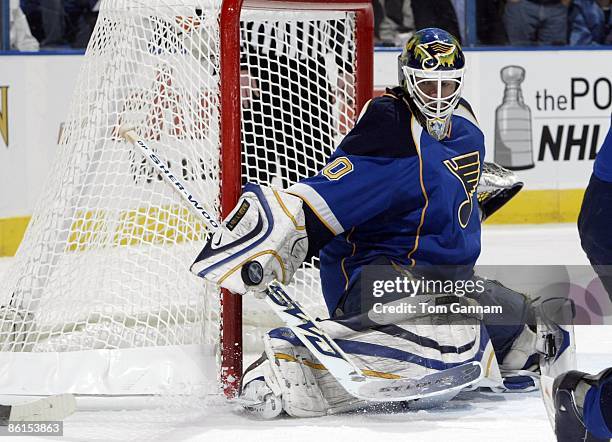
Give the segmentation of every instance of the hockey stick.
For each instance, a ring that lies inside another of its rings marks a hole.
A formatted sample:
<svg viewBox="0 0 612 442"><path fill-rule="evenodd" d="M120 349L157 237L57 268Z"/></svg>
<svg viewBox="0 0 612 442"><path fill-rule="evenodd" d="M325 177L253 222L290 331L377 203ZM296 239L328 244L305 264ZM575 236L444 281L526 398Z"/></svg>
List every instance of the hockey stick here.
<svg viewBox="0 0 612 442"><path fill-rule="evenodd" d="M279 317L293 332L297 337L342 385L345 390L356 397L371 401L401 401L436 395L456 389L461 389L479 380L482 376L482 368L478 362L472 362L450 369L431 374L422 379L374 379L365 375L349 358L333 339L323 330L316 323L309 315L305 313L301 306L289 296L283 286L274 280L266 289L266 302ZM165 181L175 189L199 218L204 222L212 233L220 226L204 207L205 203L199 202L173 174L147 145L132 129L125 126L119 127L119 134L137 148L160 173Z"/></svg>
<svg viewBox="0 0 612 442"><path fill-rule="evenodd" d="M119 134L133 145L139 148L141 152L161 174L164 179L173 187L195 212L198 216L202 218L207 227L212 231L218 229L219 225L213 216L203 207L203 203L201 203L195 198L163 163L157 156L153 150L149 148L143 140L139 138L132 128L122 125L119 129Z"/></svg>
<svg viewBox="0 0 612 442"><path fill-rule="evenodd" d="M12 405L0 405L0 426L7 426L9 423L35 421L60 421L72 414L76 408L76 404L75 397L71 394L62 394L60 395L53 395L27 403Z"/></svg>

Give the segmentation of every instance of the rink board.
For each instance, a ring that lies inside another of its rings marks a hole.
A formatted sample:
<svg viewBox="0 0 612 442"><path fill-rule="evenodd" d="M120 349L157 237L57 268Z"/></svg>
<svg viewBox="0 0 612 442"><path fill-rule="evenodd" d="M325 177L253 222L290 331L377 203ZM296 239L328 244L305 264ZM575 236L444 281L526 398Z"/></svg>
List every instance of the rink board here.
<svg viewBox="0 0 612 442"><path fill-rule="evenodd" d="M496 224L571 222L576 220L583 194L593 167L593 159L609 128L612 105L612 59L610 50L520 50L466 51L468 68L464 94L473 107L486 138L487 159L515 169L526 188L512 202L489 221ZM3 68L0 74L0 124L0 189L4 189L0 197L0 256L11 256L15 253L55 155L77 75L82 59L82 55L55 55L19 56L1 56ZM375 52L375 95L396 83L398 49ZM524 79L520 84L523 107L518 111L510 109L504 94L506 84L502 79L502 70L515 66L524 71Z"/></svg>

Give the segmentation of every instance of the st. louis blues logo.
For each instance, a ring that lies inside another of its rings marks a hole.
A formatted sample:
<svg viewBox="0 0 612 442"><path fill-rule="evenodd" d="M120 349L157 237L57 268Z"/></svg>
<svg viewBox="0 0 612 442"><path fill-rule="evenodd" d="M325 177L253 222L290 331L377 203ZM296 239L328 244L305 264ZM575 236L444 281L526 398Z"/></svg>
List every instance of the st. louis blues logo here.
<svg viewBox="0 0 612 442"><path fill-rule="evenodd" d="M421 62L423 70L434 70L441 65L447 66L451 66L454 64L457 53L457 46L455 45L437 40L432 42L426 43L418 44L416 48L415 54Z"/></svg>
<svg viewBox="0 0 612 442"><path fill-rule="evenodd" d="M466 200L462 201L458 209L458 220L462 228L466 228L473 210L473 196L476 191L480 175L480 161L479 152L475 151L443 161L445 165L449 170L461 183L465 191Z"/></svg>
<svg viewBox="0 0 612 442"><path fill-rule="evenodd" d="M447 136L450 130L451 125L446 125L446 122L442 119L436 118L432 118L427 121L428 131L431 134L437 136L437 139L442 139Z"/></svg>

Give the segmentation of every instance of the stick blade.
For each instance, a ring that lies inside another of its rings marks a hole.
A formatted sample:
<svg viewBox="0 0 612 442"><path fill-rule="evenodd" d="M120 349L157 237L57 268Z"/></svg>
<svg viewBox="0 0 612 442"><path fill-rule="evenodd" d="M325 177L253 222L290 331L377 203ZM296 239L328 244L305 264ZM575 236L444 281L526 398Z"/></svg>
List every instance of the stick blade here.
<svg viewBox="0 0 612 442"><path fill-rule="evenodd" d="M76 409L76 402L75 397L71 394L62 394L50 396L28 403L11 406L10 412L9 421L13 422L34 421L60 421L74 413Z"/></svg>
<svg viewBox="0 0 612 442"><path fill-rule="evenodd" d="M427 375L419 379L405 379L373 381L362 384L359 388L357 393L360 397L374 401L400 401L417 399L444 394L452 391L461 390L478 382L483 377L483 371L480 363L476 361L461 365Z"/></svg>

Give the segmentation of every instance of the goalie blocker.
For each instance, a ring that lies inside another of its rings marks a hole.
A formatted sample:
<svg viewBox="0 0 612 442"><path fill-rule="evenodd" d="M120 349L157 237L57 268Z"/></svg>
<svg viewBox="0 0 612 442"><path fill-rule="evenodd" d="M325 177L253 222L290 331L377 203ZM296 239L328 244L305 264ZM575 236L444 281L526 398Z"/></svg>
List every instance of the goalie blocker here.
<svg viewBox="0 0 612 442"><path fill-rule="evenodd" d="M275 279L284 284L289 284L294 274L306 257L308 249L308 240L306 232L304 213L302 207L303 201L299 198L278 190L248 183L245 187L244 192L236 206L219 229L210 236L205 246L192 266L191 271L212 282L237 294L244 294L249 291L263 292L269 283Z"/></svg>

